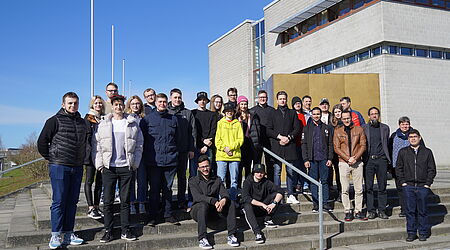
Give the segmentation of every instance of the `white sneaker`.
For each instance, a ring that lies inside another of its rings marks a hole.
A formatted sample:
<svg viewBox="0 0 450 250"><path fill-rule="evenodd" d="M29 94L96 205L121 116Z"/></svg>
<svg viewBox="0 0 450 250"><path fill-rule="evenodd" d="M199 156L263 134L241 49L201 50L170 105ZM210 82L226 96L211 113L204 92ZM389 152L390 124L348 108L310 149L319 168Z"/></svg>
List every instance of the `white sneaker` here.
<svg viewBox="0 0 450 250"><path fill-rule="evenodd" d="M289 195L286 201L288 204L298 204L300 203L296 198L294 195Z"/></svg>

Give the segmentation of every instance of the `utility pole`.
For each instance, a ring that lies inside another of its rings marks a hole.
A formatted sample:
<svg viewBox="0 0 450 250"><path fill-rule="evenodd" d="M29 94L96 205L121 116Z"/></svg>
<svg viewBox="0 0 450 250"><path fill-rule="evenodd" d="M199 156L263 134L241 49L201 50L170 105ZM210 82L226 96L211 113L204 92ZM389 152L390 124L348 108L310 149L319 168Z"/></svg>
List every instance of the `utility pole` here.
<svg viewBox="0 0 450 250"><path fill-rule="evenodd" d="M122 93L124 96L125 94L125 59L123 59L122 62L122 90L123 88Z"/></svg>
<svg viewBox="0 0 450 250"><path fill-rule="evenodd" d="M115 83L114 82L114 25L112 25L111 28L112 33L111 34L111 71L112 69L111 74L111 82Z"/></svg>
<svg viewBox="0 0 450 250"><path fill-rule="evenodd" d="M91 67L91 74L90 78L91 82L91 89L90 93L92 98L94 95L94 0L91 0L91 53L90 57Z"/></svg>

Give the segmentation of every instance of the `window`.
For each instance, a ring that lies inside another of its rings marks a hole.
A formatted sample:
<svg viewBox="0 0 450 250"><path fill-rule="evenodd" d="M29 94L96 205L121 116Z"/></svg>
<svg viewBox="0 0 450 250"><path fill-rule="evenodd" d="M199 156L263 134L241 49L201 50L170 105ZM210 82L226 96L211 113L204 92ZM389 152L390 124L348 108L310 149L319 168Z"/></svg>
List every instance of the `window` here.
<svg viewBox="0 0 450 250"><path fill-rule="evenodd" d="M445 59L450 60L450 52L446 52L444 53L445 55Z"/></svg>
<svg viewBox="0 0 450 250"><path fill-rule="evenodd" d="M264 20L260 22L261 34L262 35L266 34L265 33L265 24Z"/></svg>
<svg viewBox="0 0 450 250"><path fill-rule="evenodd" d="M376 47L378 48L373 48L372 51L372 56L380 55L381 53L381 47Z"/></svg>
<svg viewBox="0 0 450 250"><path fill-rule="evenodd" d="M352 55L354 56L347 57L345 60L347 65L350 64L354 63L358 60L357 59L356 55Z"/></svg>
<svg viewBox="0 0 450 250"><path fill-rule="evenodd" d="M388 46L388 53L391 54L397 54L398 52L398 47L396 46Z"/></svg>
<svg viewBox="0 0 450 250"><path fill-rule="evenodd" d="M432 0L432 5L440 7L445 7L445 1L443 0Z"/></svg>
<svg viewBox="0 0 450 250"><path fill-rule="evenodd" d="M442 52L440 51L431 50L430 53L430 57L432 58L436 58L441 59L442 57Z"/></svg>
<svg viewBox="0 0 450 250"><path fill-rule="evenodd" d="M336 69L344 66L344 60L341 59L341 60L335 62L334 64L334 68Z"/></svg>
<svg viewBox="0 0 450 250"><path fill-rule="evenodd" d="M322 73L322 69L320 66L314 69L313 70L314 73L317 74L321 74Z"/></svg>
<svg viewBox="0 0 450 250"><path fill-rule="evenodd" d="M260 35L260 30L259 29L260 23L259 23L254 26L255 28L255 34L257 35L255 35L257 39Z"/></svg>
<svg viewBox="0 0 450 250"><path fill-rule="evenodd" d="M429 4L429 1L427 0L417 0L414 2L418 3L423 4Z"/></svg>
<svg viewBox="0 0 450 250"><path fill-rule="evenodd" d="M314 16L310 18L306 21L307 23L307 30L310 31L317 27L316 18L316 16Z"/></svg>
<svg viewBox="0 0 450 250"><path fill-rule="evenodd" d="M416 53L414 54L418 57L428 57L428 50L424 49L416 49L415 51Z"/></svg>
<svg viewBox="0 0 450 250"><path fill-rule="evenodd" d="M324 65L324 73L328 72L332 70L332 63L331 63Z"/></svg>
<svg viewBox="0 0 450 250"><path fill-rule="evenodd" d="M342 16L346 14L350 11L350 0L345 0L341 2L338 7L338 15L341 16Z"/></svg>
<svg viewBox="0 0 450 250"><path fill-rule="evenodd" d="M362 7L364 4L364 0L354 0L353 9L356 9Z"/></svg>
<svg viewBox="0 0 450 250"><path fill-rule="evenodd" d="M405 55L412 56L413 54L413 50L412 48L402 47L400 49L400 53L401 55Z"/></svg>
<svg viewBox="0 0 450 250"><path fill-rule="evenodd" d="M366 52L359 53L358 58L359 56L359 61L364 60L369 58L369 51L364 51Z"/></svg>

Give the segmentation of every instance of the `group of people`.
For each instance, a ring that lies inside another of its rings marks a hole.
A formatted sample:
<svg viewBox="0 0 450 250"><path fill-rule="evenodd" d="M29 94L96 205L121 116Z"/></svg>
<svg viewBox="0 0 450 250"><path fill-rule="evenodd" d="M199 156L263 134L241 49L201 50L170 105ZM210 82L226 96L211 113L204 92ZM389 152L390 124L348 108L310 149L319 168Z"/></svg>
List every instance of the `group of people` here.
<svg viewBox="0 0 450 250"><path fill-rule="evenodd" d="M49 162L49 172L53 193L51 211L52 232L49 247L54 249L67 244L80 245L84 241L73 233L76 210L84 166L86 170L85 193L89 208L88 216L97 219L104 217L105 232L100 242L113 241L113 206L117 189L120 197L121 238L129 241L138 239L130 228L130 214L140 213L148 215L148 225L154 226L161 221L178 224L172 208L172 184L177 176L177 207L189 212L198 225L199 247L206 249L212 248L206 237L206 223L219 215L227 217L228 245L240 246L236 235L236 209L240 208L255 236L255 243L265 243L265 237L255 216L264 216L265 227L276 227L272 218L283 199L284 192L281 188L282 163L263 152L264 146L322 184L324 209L333 212L328 202L335 174L337 187L345 212L345 221L380 218L388 219L385 211L387 202L386 187L388 166L392 166L401 205L401 216L407 216L408 240L414 240L419 229L419 240L426 240L428 233L426 222L426 197L436 172L433 155L423 142L418 131L411 128L408 117L400 117L398 130L391 135L388 126L380 122L380 110L374 106L367 111L370 121L366 124L361 114L351 108L351 99L345 96L329 111L330 105L328 99L322 97L318 107L312 108L312 98L308 96L292 98L292 109L288 107L288 94L283 90L276 94L277 108L269 107L267 91L259 90L257 105L250 109L248 97L239 96L236 88L228 88L226 104L220 95L214 95L209 100L207 92L198 92L195 101L197 108L190 110L185 107L181 90L175 88L170 91L169 97L150 88L144 91L145 105L139 96L133 96L128 99L118 94L118 86L110 82L106 87L106 99L96 95L91 98L88 113L83 120L78 111L79 99L75 92L67 92L62 99L62 107L57 114L47 120L38 140L38 150ZM287 203L298 204L297 194L311 190L313 199L313 212L319 211L318 186L309 183L294 169L287 167ZM355 206L353 210L349 195L351 174L355 192ZM368 217L363 212L363 181L366 186ZM376 175L378 186L378 207L374 205L374 179ZM103 212L98 208L103 194ZM414 222L419 215L419 226ZM188 170L189 182L186 177Z"/></svg>

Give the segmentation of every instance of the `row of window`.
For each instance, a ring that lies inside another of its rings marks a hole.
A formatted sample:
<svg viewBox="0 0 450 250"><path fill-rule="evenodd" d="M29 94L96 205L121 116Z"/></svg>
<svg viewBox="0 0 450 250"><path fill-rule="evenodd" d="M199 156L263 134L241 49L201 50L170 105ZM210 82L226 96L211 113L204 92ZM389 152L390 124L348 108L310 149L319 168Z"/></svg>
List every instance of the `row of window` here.
<svg viewBox="0 0 450 250"><path fill-rule="evenodd" d="M299 72L297 73L319 74L323 73L327 73L335 69L361 61L377 56L381 54L394 54L399 55L419 57L439 59L450 60L450 51L446 51L442 49L433 49L421 47L408 46L391 44L382 44L357 53L353 53L349 55L342 57L332 61L327 62Z"/></svg>
<svg viewBox="0 0 450 250"><path fill-rule="evenodd" d="M445 9L450 9L450 1L448 0L393 0L393 1L409 3L413 3L415 4L427 6L431 7L435 7Z"/></svg>

